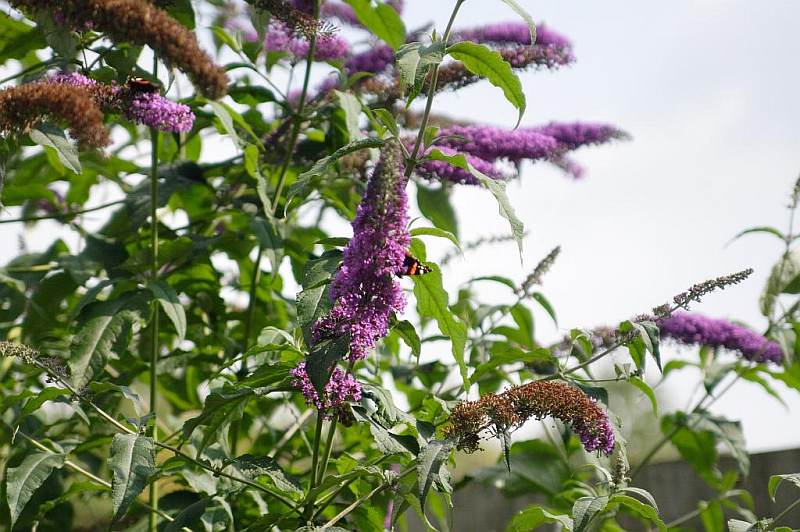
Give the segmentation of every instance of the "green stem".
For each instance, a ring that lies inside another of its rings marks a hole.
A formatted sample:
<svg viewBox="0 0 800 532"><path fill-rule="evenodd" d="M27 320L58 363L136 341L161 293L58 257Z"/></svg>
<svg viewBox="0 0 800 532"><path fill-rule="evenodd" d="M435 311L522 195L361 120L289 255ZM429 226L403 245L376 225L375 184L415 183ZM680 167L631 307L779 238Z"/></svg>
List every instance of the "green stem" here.
<svg viewBox="0 0 800 532"><path fill-rule="evenodd" d="M297 110L294 114L293 126L286 154L280 170L277 184L272 206L272 214L276 215L283 189L285 185L286 175L291 162L295 146L299 135L303 120L303 116L309 85L311 72L317 47L317 36L316 31L311 37L309 41L309 47L303 84L301 91ZM315 20L319 20L320 8L320 0L315 0L313 16Z"/></svg>
<svg viewBox="0 0 800 532"><path fill-rule="evenodd" d="M338 420L335 416L330 423L326 440L325 449L319 468L319 473L316 482L318 486L323 481L328 469L328 465L332 451L333 445L333 441L335 434Z"/></svg>
<svg viewBox="0 0 800 532"><path fill-rule="evenodd" d="M410 154L405 173L405 177L409 178L413 172L417 162L417 157L422 144L432 108L433 102L438 84L439 70L439 64L435 64L432 68L431 73L431 77L426 104L415 143L413 149ZM445 48L449 39L456 16L462 4L466 0L457 0L449 20L443 37L443 41Z"/></svg>
<svg viewBox="0 0 800 532"><path fill-rule="evenodd" d="M151 249L150 279L153 284L158 281L158 236L158 161L159 133L156 128L150 127L151 149L150 184ZM157 408L157 367L159 348L159 305L158 300L154 298L151 303L152 326L151 331L151 352L149 374L150 388L149 414L151 418L150 435L154 442L158 443ZM149 503L156 511L158 508L158 484L156 479L149 484ZM149 525L150 532L157 532L158 524L158 514L154 512L150 514ZM158 58L154 53L153 62L153 76L157 78Z"/></svg>
<svg viewBox="0 0 800 532"><path fill-rule="evenodd" d="M319 461L319 453L321 444L324 416L318 410L317 419L312 456L312 464L309 472L310 476L308 495L308 499L305 504L304 517L307 521L313 513L315 498L311 496L311 493L317 485L317 472Z"/></svg>
<svg viewBox="0 0 800 532"><path fill-rule="evenodd" d="M36 221L52 219L58 220L62 220L70 219L83 214L105 209L105 208L120 204L125 202L125 200L118 200L89 208L71 212L37 216L15 218L13 219L0 220L0 224L17 223L26 223Z"/></svg>
<svg viewBox="0 0 800 532"><path fill-rule="evenodd" d="M632 470L629 475L631 479L635 478L657 453L665 445L684 427L680 426L676 426L668 433L662 437L659 441ZM738 371L736 377L730 382L726 386L719 394L713 396L708 391L692 410L692 414L696 413L703 408L708 408L718 400L723 395L728 392L741 376L741 371ZM685 428L690 429L694 426L691 422ZM705 402L710 398L712 399L706 405Z"/></svg>
<svg viewBox="0 0 800 532"><path fill-rule="evenodd" d="M799 499L793 503L786 508L773 519L773 525L777 524L781 519L787 515L793 510L800 505L800 499Z"/></svg>

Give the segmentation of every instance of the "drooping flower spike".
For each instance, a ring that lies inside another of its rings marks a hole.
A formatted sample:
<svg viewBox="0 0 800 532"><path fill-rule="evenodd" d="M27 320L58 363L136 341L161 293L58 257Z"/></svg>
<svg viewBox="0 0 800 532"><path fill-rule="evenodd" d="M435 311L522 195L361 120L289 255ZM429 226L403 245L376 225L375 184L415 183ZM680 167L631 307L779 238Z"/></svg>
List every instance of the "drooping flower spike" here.
<svg viewBox="0 0 800 532"><path fill-rule="evenodd" d="M454 407L444 429L445 437L454 440L458 448L467 452L478 451L480 441L487 436L497 436L517 429L530 419L542 419L549 416L557 418L570 427L578 435L586 451L598 451L607 455L613 452L615 444L615 436L606 411L592 398L579 389L564 382L540 380L513 387L500 394L486 394L476 401L461 402Z"/></svg>
<svg viewBox="0 0 800 532"><path fill-rule="evenodd" d="M80 87L40 82L34 82L6 89L0 91L0 134L25 134L45 120L53 120L66 122L70 134L82 148L99 148L110 144L110 138L103 121L104 117L103 112L87 91Z"/></svg>
<svg viewBox="0 0 800 532"><path fill-rule="evenodd" d="M61 0L58 4L58 14L68 24L77 28L90 23L95 30L105 33L111 40L149 46L155 51L160 59L186 73L199 92L210 98L219 98L227 92L227 75L222 68L214 64L210 57L200 48L195 34L165 12L147 0ZM42 0L11 0L12 5L42 12L49 12L53 7L53 2Z"/></svg>
<svg viewBox="0 0 800 532"><path fill-rule="evenodd" d="M353 223L353 236L344 251L343 262L330 286L329 293L334 304L330 313L319 320L313 328L313 341L346 335L350 337L350 360L364 359L377 340L387 334L391 313L403 311L405 299L401 288L394 275L402 270L410 240L407 228L408 222L406 184L402 154L398 142L392 139L382 149L380 159L371 177Z"/></svg>
<svg viewBox="0 0 800 532"><path fill-rule="evenodd" d="M185 132L191 130L195 117L188 106L170 100L155 92L143 92L132 85L119 86L102 84L78 73L60 73L45 79L48 83L58 84L81 88L86 91L105 112L120 113L133 122L142 125L146 125L167 132Z"/></svg>
<svg viewBox="0 0 800 532"><path fill-rule="evenodd" d="M783 358L783 351L778 343L770 340L750 329L723 319L716 319L697 314L684 312L678 312L658 322L662 337L672 339L680 343L691 345L708 346L714 348L722 348L737 352L746 359L758 362L768 362L780 364Z"/></svg>

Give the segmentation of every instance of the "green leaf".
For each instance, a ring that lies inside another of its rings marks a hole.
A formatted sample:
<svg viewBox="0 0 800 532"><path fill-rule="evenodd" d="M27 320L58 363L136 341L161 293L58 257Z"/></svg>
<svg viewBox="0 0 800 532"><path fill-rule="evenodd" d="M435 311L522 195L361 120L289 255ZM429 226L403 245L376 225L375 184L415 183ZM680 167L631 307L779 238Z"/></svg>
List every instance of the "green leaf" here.
<svg viewBox="0 0 800 532"><path fill-rule="evenodd" d="M196 525L205 511L207 506L212 502L212 498L206 497L187 506L179 513L175 517L173 521L169 522L163 532L178 532L186 528L192 529L191 527Z"/></svg>
<svg viewBox="0 0 800 532"><path fill-rule="evenodd" d="M359 121L362 105L358 98L349 92L343 92L336 90L335 93L339 103L339 107L344 111L345 117L345 121L350 141L361 139L365 136L360 127Z"/></svg>
<svg viewBox="0 0 800 532"><path fill-rule="evenodd" d="M451 232L440 228L430 227L421 227L419 228L414 228L410 230L410 235L413 237L427 235L450 240L460 251L460 244L456 236Z"/></svg>
<svg viewBox="0 0 800 532"><path fill-rule="evenodd" d="M557 316L554 308L547 298L540 292L534 292L531 296L547 313L551 318L556 326L558 326Z"/></svg>
<svg viewBox="0 0 800 532"><path fill-rule="evenodd" d="M338 250L328 250L316 259L309 260L305 265L302 282L303 290L298 294L297 309L297 314L307 346L311 344L311 328L316 321L330 311L332 304L328 295L328 283L338 269L342 259L342 252Z"/></svg>
<svg viewBox="0 0 800 532"><path fill-rule="evenodd" d="M118 434L113 437L108 464L112 474L112 488L113 520L117 521L123 516L129 507L147 485L150 478L156 473L155 460L155 446L152 438L147 437L136 434Z"/></svg>
<svg viewBox="0 0 800 532"><path fill-rule="evenodd" d="M127 347L134 323L141 320L147 311L145 300L140 292L129 292L113 300L93 303L85 307L80 316L77 329L70 346L70 356L68 363L75 388L82 388L96 376L104 367L110 355L123 353Z"/></svg>
<svg viewBox="0 0 800 532"><path fill-rule="evenodd" d="M519 15L527 24L529 28L531 39L531 46L535 45L537 33L536 25L531 15L514 0L501 0L505 3Z"/></svg>
<svg viewBox="0 0 800 532"><path fill-rule="evenodd" d="M650 400L653 411L654 416L658 417L658 404L657 399L653 390L645 381L638 377L632 376L629 380L630 383L644 393L648 398Z"/></svg>
<svg viewBox="0 0 800 532"><path fill-rule="evenodd" d="M519 124L526 108L526 99L521 82L509 63L503 59L499 52L495 51L484 45L466 41L462 41L449 46L447 50L448 54L457 60L461 61L468 70L478 76L485 78L492 84L502 90L506 98L519 112L517 126Z"/></svg>
<svg viewBox="0 0 800 532"><path fill-rule="evenodd" d="M752 530L756 530L756 523L752 523L736 519L729 519L727 523L729 532L746 532Z"/></svg>
<svg viewBox="0 0 800 532"><path fill-rule="evenodd" d="M554 514L538 506L531 506L514 516L506 528L506 532L528 532L535 529L542 524L549 523L558 523L566 530L573 530L573 520L567 515Z"/></svg>
<svg viewBox="0 0 800 532"><path fill-rule="evenodd" d="M788 255L784 257L774 266L763 291L760 301L761 312L765 316L770 317L773 311L779 294L796 294L800 293L800 248L795 248Z"/></svg>
<svg viewBox="0 0 800 532"><path fill-rule="evenodd" d="M788 474L774 475L769 478L768 489L769 495L774 503L777 490L779 486L783 481L787 481L800 488L800 473L796 473L792 474Z"/></svg>
<svg viewBox="0 0 800 532"><path fill-rule="evenodd" d="M284 242L281 233L281 227L278 221L272 216L270 211L266 210L266 217L256 217L251 222L250 227L257 239L260 247L266 255L270 263L272 274L276 275L278 271L284 255Z"/></svg>
<svg viewBox="0 0 800 532"><path fill-rule="evenodd" d="M444 185L433 190L417 184L417 202L421 212L427 218L437 227L449 232L458 237L458 223L455 211L452 206L449 195Z"/></svg>
<svg viewBox="0 0 800 532"><path fill-rule="evenodd" d="M220 391L216 391L209 394L205 401L202 412L197 416L186 421L182 428L183 438L187 440L198 426L207 426L197 452L202 452L207 446L218 440L227 440L221 437L232 422L240 418L246 405L255 395L254 391L248 387L244 387L234 390L228 387Z"/></svg>
<svg viewBox="0 0 800 532"><path fill-rule="evenodd" d="M778 229L770 226L760 226L758 227L753 227L740 232L732 240L732 241L736 240L744 236L749 234L762 233L772 234L785 243L786 239L784 234Z"/></svg>
<svg viewBox="0 0 800 532"><path fill-rule="evenodd" d="M32 141L40 145L53 149L57 155L59 160L63 165L76 174L80 174L82 170L77 147L74 143L70 142L62 130L50 124L42 124L28 132Z"/></svg>
<svg viewBox="0 0 800 532"><path fill-rule="evenodd" d="M419 358L421 354L421 341L414 326L409 322L405 320L401 320L396 322L393 327L392 330L398 334L412 351L415 357Z"/></svg>
<svg viewBox="0 0 800 532"><path fill-rule="evenodd" d="M512 235L518 245L520 256L520 261L522 261L522 242L524 235L524 224L517 216L510 202L506 192L506 182L493 179L480 172L471 165L463 154L447 155L437 149L433 149L428 155L428 159L443 161L457 167L468 171L485 187L494 195L498 203L500 215L510 223Z"/></svg>
<svg viewBox="0 0 800 532"><path fill-rule="evenodd" d="M439 440L432 440L421 450L417 459L418 490L417 494L422 508L424 508L427 495L433 483L439 475L439 470L453 448L452 442Z"/></svg>
<svg viewBox="0 0 800 532"><path fill-rule="evenodd" d="M233 464L241 473L244 477L250 480L257 480L261 477L267 476L280 491L296 500L302 498L303 492L297 481L289 477L281 467L274 459L264 456L255 456L247 454L236 458Z"/></svg>
<svg viewBox="0 0 800 532"><path fill-rule="evenodd" d="M609 500L609 496L599 496L597 497L581 497L574 503L572 511L572 517L574 521L574 531L579 532L586 530L588 526L596 516L604 510L608 504Z"/></svg>
<svg viewBox="0 0 800 532"><path fill-rule="evenodd" d="M403 93L415 84L417 76L417 72L420 61L420 51L421 43L415 42L406 44L399 48L396 53L396 65L399 72L400 83Z"/></svg>
<svg viewBox="0 0 800 532"><path fill-rule="evenodd" d="M177 294L173 288L164 282L149 283L148 288L156 299L175 328L178 336L181 341L186 338L187 320L183 305L180 301Z"/></svg>
<svg viewBox="0 0 800 532"><path fill-rule="evenodd" d="M616 504L626 508L626 509L639 516L655 524L660 531L666 532L667 528L663 521L660 519L657 508L626 495L616 494L610 499L610 504Z"/></svg>
<svg viewBox="0 0 800 532"><path fill-rule="evenodd" d="M345 0L352 8L358 19L364 26L379 38L384 41L395 50L399 48L405 43L406 33L404 25L396 10L388 4L380 3L374 7L369 0Z"/></svg>
<svg viewBox="0 0 800 532"><path fill-rule="evenodd" d="M348 353L350 345L350 339L348 334L337 338L325 339L316 343L309 353L306 359L306 368L309 378L317 391L322 396L324 392L325 385L328 383L333 366Z"/></svg>
<svg viewBox="0 0 800 532"><path fill-rule="evenodd" d="M34 451L26 456L20 465L8 469L6 475L6 496L11 518L11 526L15 523L36 490L44 483L54 470L63 466L65 458L63 454Z"/></svg>
<svg viewBox="0 0 800 532"><path fill-rule="evenodd" d="M373 138L364 138L352 142L338 149L330 155L316 161L312 168L298 176L296 181L289 187L287 203L295 196L307 193L313 179L326 173L335 162L342 157L346 155L362 149L373 148L378 148L384 144L383 139Z"/></svg>
<svg viewBox="0 0 800 532"><path fill-rule="evenodd" d="M431 318L435 320L442 334L450 338L452 347L452 354L458 365L463 382L464 389L468 392L469 388L469 379L465 357L465 350L467 338L467 326L453 314L448 305L448 293L443 289L441 272L436 264L428 264L432 271L424 275L413 276L414 292L417 302L417 309L421 317Z"/></svg>

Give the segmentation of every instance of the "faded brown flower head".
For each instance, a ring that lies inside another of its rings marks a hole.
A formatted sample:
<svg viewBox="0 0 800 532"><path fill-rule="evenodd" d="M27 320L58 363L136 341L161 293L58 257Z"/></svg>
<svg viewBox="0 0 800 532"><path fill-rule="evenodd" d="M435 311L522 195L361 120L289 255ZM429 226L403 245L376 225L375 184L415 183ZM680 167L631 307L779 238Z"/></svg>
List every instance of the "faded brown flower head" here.
<svg viewBox="0 0 800 532"><path fill-rule="evenodd" d="M561 251L560 246L556 246L552 251L539 262L533 271L525 280L520 288L519 292L522 294L527 294L534 285L540 285L544 276L551 268Z"/></svg>
<svg viewBox="0 0 800 532"><path fill-rule="evenodd" d="M199 92L210 98L221 98L227 91L228 78L223 69L213 63L212 59L200 48L195 34L165 12L146 0L62 0L58 5L60 13L68 24L78 26L90 21L95 31L104 32L111 40L151 46L162 60L186 73ZM42 0L11 0L12 5L40 11L52 10L53 2Z"/></svg>
<svg viewBox="0 0 800 532"><path fill-rule="evenodd" d="M104 117L102 110L86 91L77 87L37 82L14 87L0 91L0 132L7 134L25 134L45 120L62 121L67 123L70 135L77 141L82 148L98 148L110 144L109 134L103 123Z"/></svg>
<svg viewBox="0 0 800 532"><path fill-rule="evenodd" d="M578 435L587 451L601 451L609 455L614 449L614 435L606 413L595 400L586 395L583 391L564 382L548 380L538 380L519 386L515 386L500 394L486 394L476 401L462 402L455 406L443 431L446 438L454 440L459 449L470 453L478 450L482 432L492 436L497 436L518 428L531 418L536 419L552 416L571 426Z"/></svg>

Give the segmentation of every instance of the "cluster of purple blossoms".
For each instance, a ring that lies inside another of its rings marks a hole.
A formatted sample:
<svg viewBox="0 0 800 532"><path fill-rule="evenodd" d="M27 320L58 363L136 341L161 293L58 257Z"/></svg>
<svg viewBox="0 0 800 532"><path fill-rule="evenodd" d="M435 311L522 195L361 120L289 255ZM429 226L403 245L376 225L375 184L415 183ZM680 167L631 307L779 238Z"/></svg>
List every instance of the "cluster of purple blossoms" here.
<svg viewBox="0 0 800 532"><path fill-rule="evenodd" d="M331 418L334 414L340 415L341 407L348 401L357 402L361 400L362 394L360 383L351 375L346 373L339 367L334 368L330 378L324 389L324 396L320 397L312 383L306 369L306 362L301 362L298 366L290 371L290 375L294 378L291 385L300 390L309 406L313 405L327 418Z"/></svg>
<svg viewBox="0 0 800 532"><path fill-rule="evenodd" d="M510 130L487 126L469 125L451 125L439 131L441 151L447 150L462 152L478 170L494 178L502 178L502 171L494 164L499 160L503 159L516 164L524 160L534 161L543 160L549 161L574 177L581 177L584 171L578 164L564 157L567 152L575 150L583 146L599 144L613 140L627 138L627 134L612 126L604 124L574 122L570 123L558 123L554 122L540 127ZM436 178L464 184L476 184L477 182L469 173L437 161L427 161L421 164L421 174L430 178Z"/></svg>
<svg viewBox="0 0 800 532"><path fill-rule="evenodd" d="M313 330L313 342L326 338L350 335L350 360L359 360L365 358L378 339L387 335L391 313L402 311L406 302L401 288L394 275L401 270L411 240L408 231L407 198L402 155L398 143L393 141L385 145L353 222L353 237L345 249L342 264L330 286L329 295L335 303L331 312L316 323Z"/></svg>
<svg viewBox="0 0 800 532"><path fill-rule="evenodd" d="M478 185L479 181L467 170L452 165L445 161L433 160L421 160L415 168L416 175L432 180L443 180L461 184ZM462 153L472 167L491 178L501 180L507 177L506 173L500 167L489 161L469 153ZM452 156L460 153L454 149L446 146L439 145L428 149L427 153L436 150L447 156ZM414 143L409 143L409 147Z"/></svg>
<svg viewBox="0 0 800 532"><path fill-rule="evenodd" d="M155 92L140 92L125 86L100 84L96 81L76 72L70 73L58 73L48 78L48 82L78 87L86 89L101 108L107 112L120 112L129 120L135 123L152 127L161 131L179 133L191 130L195 120L195 116L189 107L166 98Z"/></svg>
<svg viewBox="0 0 800 532"><path fill-rule="evenodd" d="M519 22L504 22L455 31L451 37L452 41L471 41L486 44L506 44L531 45L530 30L527 24ZM542 24L537 26L535 45L539 46L567 48L571 48L571 42L564 36Z"/></svg>
<svg viewBox="0 0 800 532"><path fill-rule="evenodd" d="M297 35L284 23L278 20L274 20L269 24L265 37L264 46L267 51L274 52L285 52L297 59L304 59L309 55L310 43L307 38L301 35ZM343 59L349 55L350 51L348 41L334 34L320 33L317 37L314 59L318 61L330 61ZM245 31L244 38L254 42L258 36L253 32Z"/></svg>
<svg viewBox="0 0 800 532"><path fill-rule="evenodd" d="M156 93L142 93L133 96L124 111L126 118L138 124L146 125L162 131L178 133L191 130L195 120L195 116L188 106L167 99Z"/></svg>
<svg viewBox="0 0 800 532"><path fill-rule="evenodd" d="M743 357L751 361L781 363L783 356L782 350L778 343L770 340L752 330L723 319L715 319L693 313L679 312L658 322L662 337L668 337L685 344L707 346L715 348L723 348L741 353Z"/></svg>

